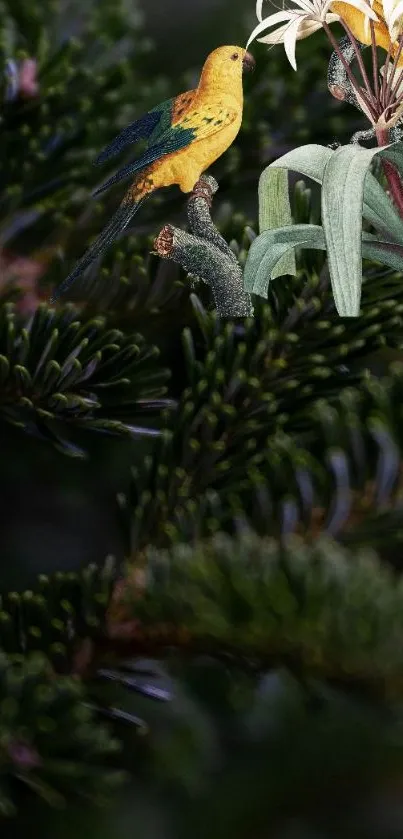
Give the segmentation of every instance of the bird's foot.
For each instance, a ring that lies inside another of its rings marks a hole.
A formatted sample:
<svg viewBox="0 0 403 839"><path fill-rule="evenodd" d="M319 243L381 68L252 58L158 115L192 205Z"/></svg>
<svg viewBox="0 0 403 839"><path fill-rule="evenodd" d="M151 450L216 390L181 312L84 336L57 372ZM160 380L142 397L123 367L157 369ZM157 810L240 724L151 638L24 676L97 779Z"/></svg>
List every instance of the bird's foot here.
<svg viewBox="0 0 403 839"><path fill-rule="evenodd" d="M195 184L192 191L191 198L200 197L204 199L207 203L210 208L212 207L213 199L213 192L211 188L205 180L200 179Z"/></svg>

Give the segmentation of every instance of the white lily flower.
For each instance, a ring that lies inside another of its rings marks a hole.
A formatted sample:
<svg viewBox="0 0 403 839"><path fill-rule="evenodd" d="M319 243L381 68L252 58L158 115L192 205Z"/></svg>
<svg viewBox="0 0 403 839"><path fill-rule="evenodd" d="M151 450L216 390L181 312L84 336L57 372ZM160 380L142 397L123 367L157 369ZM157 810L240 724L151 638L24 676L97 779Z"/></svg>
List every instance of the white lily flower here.
<svg viewBox="0 0 403 839"><path fill-rule="evenodd" d="M296 41L308 37L323 26L323 22L330 23L340 20L340 16L329 11L333 0L292 0L293 4L290 8L277 12L263 19L263 0L257 0L256 7L257 16L260 22L253 31L247 43L247 48L253 40L267 29L282 23L277 29L263 37L258 38L259 42L271 44L283 43L287 57L294 70L296 70ZM378 19L370 4L367 0L344 0L349 5L353 6L366 16L376 22ZM399 4L403 3L403 0L398 0Z"/></svg>
<svg viewBox="0 0 403 839"><path fill-rule="evenodd" d="M403 34L403 0L383 0L382 5L386 24L387 24L392 41L396 41L401 34Z"/></svg>

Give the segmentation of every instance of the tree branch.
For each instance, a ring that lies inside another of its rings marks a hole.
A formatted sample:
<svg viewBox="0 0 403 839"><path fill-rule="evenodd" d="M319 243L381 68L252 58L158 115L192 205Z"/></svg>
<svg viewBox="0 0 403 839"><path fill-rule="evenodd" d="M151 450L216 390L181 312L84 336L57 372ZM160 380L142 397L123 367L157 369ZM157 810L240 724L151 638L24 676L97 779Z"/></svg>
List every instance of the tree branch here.
<svg viewBox="0 0 403 839"><path fill-rule="evenodd" d="M212 176L203 175L195 186L189 199L187 209L191 233L166 224L155 240L154 247L157 254L163 258L168 258L180 264L188 273L199 277L211 286L215 305L219 316L228 318L253 316L253 307L250 294L243 290L243 271L235 255L215 226L210 215L213 194L218 190L218 184Z"/></svg>

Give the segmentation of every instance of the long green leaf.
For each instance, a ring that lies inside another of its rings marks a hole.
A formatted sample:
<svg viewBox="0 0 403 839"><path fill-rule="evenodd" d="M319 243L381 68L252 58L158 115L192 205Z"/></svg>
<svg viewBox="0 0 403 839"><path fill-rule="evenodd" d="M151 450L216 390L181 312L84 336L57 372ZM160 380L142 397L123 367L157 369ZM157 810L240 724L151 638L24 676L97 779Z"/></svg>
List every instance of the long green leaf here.
<svg viewBox="0 0 403 839"><path fill-rule="evenodd" d="M403 143L396 143L386 149L366 149L351 145L334 150L313 144L289 152L264 170L259 183L260 234L251 247L244 273L244 289L266 297L270 280L287 273L295 274L295 269L290 270L290 258L295 262L294 247L327 249L334 297L338 313L342 316L355 316L359 315L362 280L362 257L373 258L401 271L401 249L398 244L403 242L403 222L395 211L391 201L369 169L373 157L377 154L386 154L397 166L397 161L403 163ZM311 225L296 225L289 227L291 215L288 192L288 181L285 169L301 173L322 185L322 216L323 228ZM362 216L396 243L373 237L369 239L362 232Z"/></svg>
<svg viewBox="0 0 403 839"><path fill-rule="evenodd" d="M403 176L403 140L391 144L378 152L379 156L384 157L396 166Z"/></svg>
<svg viewBox="0 0 403 839"><path fill-rule="evenodd" d="M297 247L301 247L324 250L326 246L322 227L308 224L288 226L273 230L267 230L254 240L250 249L244 271L244 290L266 298L270 281L273 277L273 273L280 260L288 253Z"/></svg>
<svg viewBox="0 0 403 839"><path fill-rule="evenodd" d="M310 144L293 150L270 164L270 168L279 168L299 172L318 183L322 183L325 169L330 160L334 154L334 151L326 147L315 144Z"/></svg>
<svg viewBox="0 0 403 839"><path fill-rule="evenodd" d="M282 228L293 224L289 197L288 174L287 170L268 167L263 170L259 180L259 229L260 233L270 229ZM288 275L296 276L296 265L294 251L288 251L282 259L278 262L275 270L272 274L272 280L279 276Z"/></svg>
<svg viewBox="0 0 403 839"><path fill-rule="evenodd" d="M322 186L322 223L326 241L329 269L336 308L340 316L352 317L359 316L362 280L362 222L364 183L372 159L378 149L364 149L353 144L339 148L334 152L325 169Z"/></svg>
<svg viewBox="0 0 403 839"><path fill-rule="evenodd" d="M403 231L403 222L396 212L392 203L382 187L369 170L365 178L362 214L378 231L385 232L398 242L402 241ZM280 168L298 172L316 182L322 184L325 170L335 151L317 144L310 144L289 152L271 164L267 169ZM381 151L377 149L373 150L374 154L386 155L396 163L400 160L403 169L403 153L398 147L403 147L403 143L396 143Z"/></svg>
<svg viewBox="0 0 403 839"><path fill-rule="evenodd" d="M380 184L371 172L367 172L364 189L364 195L363 216L368 221L378 230L399 243L403 243L403 220L396 211L392 202L387 194Z"/></svg>
<svg viewBox="0 0 403 839"><path fill-rule="evenodd" d="M285 227L280 229L264 231L252 244L245 268L244 285L245 290L263 297L267 297L270 278L279 259L292 248L299 247L310 249L323 250L327 248L324 232L322 226L308 225L295 225L291 228ZM367 259L372 259L397 270L402 270L403 258L403 245L384 240L364 231L362 235L362 256Z"/></svg>
<svg viewBox="0 0 403 839"><path fill-rule="evenodd" d="M403 272L403 245L382 240L368 233L363 233L362 244L362 253L365 258L380 262L385 265L397 270Z"/></svg>

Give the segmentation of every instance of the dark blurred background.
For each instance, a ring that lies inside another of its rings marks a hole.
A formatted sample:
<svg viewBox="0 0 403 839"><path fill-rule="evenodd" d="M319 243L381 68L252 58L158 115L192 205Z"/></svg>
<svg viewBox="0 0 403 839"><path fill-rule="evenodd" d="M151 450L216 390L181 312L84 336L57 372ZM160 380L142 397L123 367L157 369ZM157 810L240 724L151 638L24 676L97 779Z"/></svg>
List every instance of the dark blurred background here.
<svg viewBox="0 0 403 839"><path fill-rule="evenodd" d="M145 16L146 27L157 46L161 62L167 62L167 66L175 73L201 62L208 52L223 43L245 45L250 31L245 23L249 20L253 26L255 19L254 10L255 0L173 0L140 0L139 4Z"/></svg>

